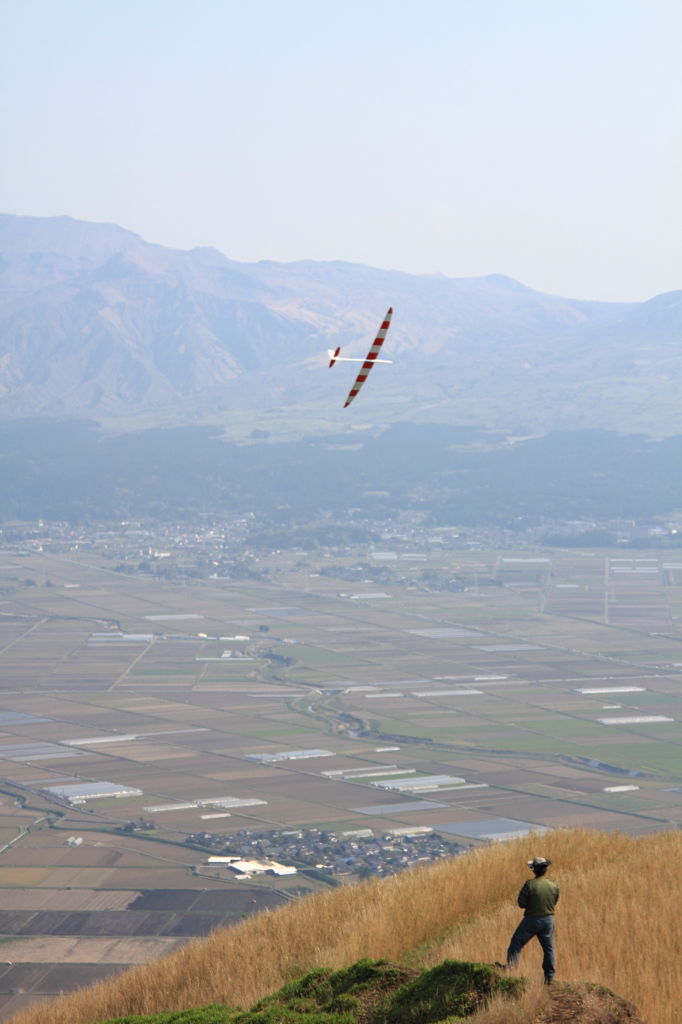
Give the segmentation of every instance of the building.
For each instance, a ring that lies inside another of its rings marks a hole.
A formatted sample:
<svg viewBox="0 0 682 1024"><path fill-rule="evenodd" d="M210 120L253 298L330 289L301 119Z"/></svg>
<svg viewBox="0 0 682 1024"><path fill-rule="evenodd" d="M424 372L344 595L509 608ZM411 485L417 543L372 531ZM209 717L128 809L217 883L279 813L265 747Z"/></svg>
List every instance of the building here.
<svg viewBox="0 0 682 1024"><path fill-rule="evenodd" d="M211 865L220 864L228 867L238 875L269 874L277 876L293 875L297 873L295 866L283 865L275 861L261 860L248 860L238 857L228 857L213 856L208 858L206 864Z"/></svg>

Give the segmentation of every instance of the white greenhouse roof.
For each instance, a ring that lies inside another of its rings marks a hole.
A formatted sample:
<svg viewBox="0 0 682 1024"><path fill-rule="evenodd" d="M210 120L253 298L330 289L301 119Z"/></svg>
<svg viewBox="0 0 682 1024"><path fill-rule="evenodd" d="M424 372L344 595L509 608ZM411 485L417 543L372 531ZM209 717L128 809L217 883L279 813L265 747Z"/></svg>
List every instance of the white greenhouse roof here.
<svg viewBox="0 0 682 1024"><path fill-rule="evenodd" d="M109 782L91 782L56 786L50 786L42 787L44 791L74 802L80 802L91 799L142 795L143 790Z"/></svg>
<svg viewBox="0 0 682 1024"><path fill-rule="evenodd" d="M264 763L268 763L285 760L294 760L321 757L335 756L334 752L321 749L308 749L310 750L290 751L286 751L274 753L258 753L245 755L245 759Z"/></svg>

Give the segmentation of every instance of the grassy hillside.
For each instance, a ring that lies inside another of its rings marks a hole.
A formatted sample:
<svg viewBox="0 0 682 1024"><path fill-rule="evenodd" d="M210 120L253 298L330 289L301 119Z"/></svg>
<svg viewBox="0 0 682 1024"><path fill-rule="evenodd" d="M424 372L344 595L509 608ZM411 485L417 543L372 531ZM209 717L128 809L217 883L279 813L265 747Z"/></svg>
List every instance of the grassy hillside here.
<svg viewBox="0 0 682 1024"><path fill-rule="evenodd" d="M431 970L422 972L385 961L364 959L335 973L327 968L317 968L300 979L289 982L277 992L260 1001L248 1011L234 1011L215 1005L196 1010L182 1011L189 1024L281 1024L283 1020L288 1024L432 1024L449 1019L470 1016L496 998L516 999L525 989L524 978L506 977L487 965L448 961ZM106 1024L174 1024L171 1010L170 1021L163 1020L169 1013L144 1018L129 1016Z"/></svg>
<svg viewBox="0 0 682 1024"><path fill-rule="evenodd" d="M458 1024L631 1024L643 1024L633 1004L602 986L590 984L570 985L562 982L550 989L530 984L526 978L505 976L504 972L488 965L448 960L429 970L419 971L386 961L364 959L349 967L335 972L319 967L302 978L288 983L247 1011L234 1010L218 1004L182 1011L168 1011L152 1016L127 1016L103 1024Z"/></svg>
<svg viewBox="0 0 682 1024"><path fill-rule="evenodd" d="M478 849L466 856L382 880L317 895L252 918L237 927L216 933L158 961L135 968L117 978L29 1009L12 1017L12 1024L85 1024L129 1016L217 1004L248 1007L319 966L339 970L365 957L385 959L412 969L428 969L447 959L489 963L504 959L509 938L520 917L514 898L528 874L524 861L539 853L553 860L552 874L563 890L557 913L558 980L602 984L633 1001L649 1024L675 1024L679 1019L679 995L682 990L682 834L675 831L637 838L573 828ZM535 942L524 949L518 971L534 985L541 976L539 948Z"/></svg>

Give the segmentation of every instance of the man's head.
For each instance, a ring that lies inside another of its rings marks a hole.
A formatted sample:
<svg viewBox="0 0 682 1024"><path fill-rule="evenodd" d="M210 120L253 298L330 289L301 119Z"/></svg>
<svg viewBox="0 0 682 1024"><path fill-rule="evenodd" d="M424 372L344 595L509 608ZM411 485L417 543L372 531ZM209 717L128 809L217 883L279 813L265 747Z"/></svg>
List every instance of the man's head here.
<svg viewBox="0 0 682 1024"><path fill-rule="evenodd" d="M528 866L532 869L537 878L545 874L552 861L550 861L542 857L534 857L533 859L527 862Z"/></svg>

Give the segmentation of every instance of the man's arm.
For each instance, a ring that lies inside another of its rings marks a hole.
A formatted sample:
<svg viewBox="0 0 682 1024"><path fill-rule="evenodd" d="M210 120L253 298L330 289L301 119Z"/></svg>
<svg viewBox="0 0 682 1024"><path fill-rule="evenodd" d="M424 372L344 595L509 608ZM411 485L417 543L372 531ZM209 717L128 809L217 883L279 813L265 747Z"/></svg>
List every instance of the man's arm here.
<svg viewBox="0 0 682 1024"><path fill-rule="evenodd" d="M555 904L557 903L559 899L560 893L559 887L557 885L556 892Z"/></svg>
<svg viewBox="0 0 682 1024"><path fill-rule="evenodd" d="M523 909L527 907L529 895L528 881L526 881L523 886L519 893L517 900L518 906Z"/></svg>

